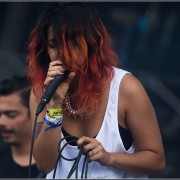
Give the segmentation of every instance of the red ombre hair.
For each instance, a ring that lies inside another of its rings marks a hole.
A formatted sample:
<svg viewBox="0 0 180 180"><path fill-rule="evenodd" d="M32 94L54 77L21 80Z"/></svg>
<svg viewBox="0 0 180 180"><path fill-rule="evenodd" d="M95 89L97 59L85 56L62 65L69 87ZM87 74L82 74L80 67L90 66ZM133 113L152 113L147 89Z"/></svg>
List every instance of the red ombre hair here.
<svg viewBox="0 0 180 180"><path fill-rule="evenodd" d="M58 50L58 54L64 65L69 70L75 72L78 80L76 93L70 94L70 98L78 97L78 101L76 105L77 109L82 106L82 102L86 102L89 112L95 110L97 106L103 89L111 73L111 79L114 75L113 66L117 66L118 62L118 59L111 47L111 43L110 38L102 22L95 9L90 4L82 2L83 3L73 3L48 3L41 15L36 26L32 32L30 38L28 62L28 75L32 83L32 87L34 87L36 95L44 88L43 82L44 84L50 61L47 51L47 31L50 26L52 27L56 44L56 49Z"/></svg>

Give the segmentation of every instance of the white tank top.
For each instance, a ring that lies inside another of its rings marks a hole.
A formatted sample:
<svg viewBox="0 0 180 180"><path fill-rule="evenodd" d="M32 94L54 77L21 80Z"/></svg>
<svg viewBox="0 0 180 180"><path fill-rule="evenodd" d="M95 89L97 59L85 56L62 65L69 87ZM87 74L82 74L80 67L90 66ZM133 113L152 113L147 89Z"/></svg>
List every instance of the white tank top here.
<svg viewBox="0 0 180 180"><path fill-rule="evenodd" d="M117 152L122 153L133 154L135 151L135 147L133 142L133 145L127 150L126 150L123 144L120 134L118 126L118 101L119 87L122 79L124 75L129 72L116 68L114 68L115 73L114 77L111 82L110 87L108 102L103 122L98 134L97 133L96 139L101 142L104 148L107 152ZM88 171L87 178L90 179L109 179L132 178L147 178L149 177L145 174L139 174L128 172L125 171L120 169L108 166L103 166L101 165L97 162L94 161L88 164ZM56 172L56 174L55 178L60 179L66 179L74 161L67 161L61 158L59 161ZM71 158L76 157L79 151L79 149L75 146L67 145L62 154L64 157ZM80 180L81 176L81 173L84 159L84 155L83 155L79 163L78 173L78 177ZM54 170L48 174L46 178L49 179L53 178L53 174ZM65 141L61 142L61 147L67 142ZM75 173L70 177L75 180ZM63 135L61 132L61 136L63 139Z"/></svg>

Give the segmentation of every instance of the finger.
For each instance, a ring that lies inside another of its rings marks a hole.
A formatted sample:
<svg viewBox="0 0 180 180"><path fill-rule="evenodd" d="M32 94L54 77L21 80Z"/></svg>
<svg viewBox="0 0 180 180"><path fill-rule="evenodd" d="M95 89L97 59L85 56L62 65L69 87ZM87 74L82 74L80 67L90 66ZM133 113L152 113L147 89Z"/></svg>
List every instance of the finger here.
<svg viewBox="0 0 180 180"><path fill-rule="evenodd" d="M94 155L93 153L93 156L90 156L89 159L91 161L100 161L102 158L102 154L100 153L94 153L94 152L93 150Z"/></svg>
<svg viewBox="0 0 180 180"><path fill-rule="evenodd" d="M89 157L90 157L94 156L102 151L103 151L103 147L100 145L97 146L91 150L89 152Z"/></svg>
<svg viewBox="0 0 180 180"><path fill-rule="evenodd" d="M49 66L50 66L63 65L61 61L62 60L57 60L50 62Z"/></svg>
<svg viewBox="0 0 180 180"><path fill-rule="evenodd" d="M46 81L45 79L44 85L48 85L50 81L52 81L56 75L60 75L64 73L64 70L60 72L61 71L55 70L53 71L48 71Z"/></svg>
<svg viewBox="0 0 180 180"><path fill-rule="evenodd" d="M84 149L88 151L85 152L89 152L89 155L90 157L93 156L103 150L103 147L100 142L97 141L94 143L86 145L87 146L83 148L86 148Z"/></svg>
<svg viewBox="0 0 180 180"><path fill-rule="evenodd" d="M45 87L46 86L55 78L53 77L47 77L44 83Z"/></svg>
<svg viewBox="0 0 180 180"><path fill-rule="evenodd" d="M49 71L57 71L55 70L60 71L61 71L61 72L65 70L62 66L50 66L48 70Z"/></svg>
<svg viewBox="0 0 180 180"><path fill-rule="evenodd" d="M107 153L102 146L103 145L99 146L91 151L89 153L89 158L90 162L93 161L98 161L102 166L105 162L106 160L107 162Z"/></svg>
<svg viewBox="0 0 180 180"><path fill-rule="evenodd" d="M83 146L85 147L83 149L84 153L85 153L89 151L89 152L95 149L99 146L99 143L97 141L93 142L95 141L91 142ZM92 155L94 153L91 152L90 154Z"/></svg>
<svg viewBox="0 0 180 180"><path fill-rule="evenodd" d="M52 71L48 71L47 76L48 77L53 77L57 75L63 74L64 72L65 71L54 70Z"/></svg>
<svg viewBox="0 0 180 180"><path fill-rule="evenodd" d="M78 147L79 146L84 143L89 143L95 141L95 139L90 137L85 136L83 136L80 138L79 139L77 142Z"/></svg>

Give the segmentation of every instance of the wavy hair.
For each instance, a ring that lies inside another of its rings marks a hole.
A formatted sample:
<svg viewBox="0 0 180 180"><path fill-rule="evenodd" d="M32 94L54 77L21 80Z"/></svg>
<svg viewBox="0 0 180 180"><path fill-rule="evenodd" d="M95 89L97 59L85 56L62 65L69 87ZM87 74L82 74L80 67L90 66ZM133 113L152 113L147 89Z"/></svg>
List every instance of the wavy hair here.
<svg viewBox="0 0 180 180"><path fill-rule="evenodd" d="M81 2L59 3L55 3L48 3L42 12L37 23L30 36L28 63L28 76L32 83L32 87L36 87L35 95L44 88L43 84L47 73L50 60L47 50L47 32L50 25L53 29L53 33L56 44L56 48L58 51L58 55L62 61L64 66L71 71L75 72L78 80L76 93L70 94L70 98L78 97L78 101L76 105L77 108L81 107L82 102L88 102L87 105L89 110L95 110L98 104L99 96L101 96L102 90L106 83L110 73L112 78L114 74L113 66L117 66L119 62L116 54L111 47L111 39L95 9L88 3ZM80 53L81 58L78 58Z"/></svg>

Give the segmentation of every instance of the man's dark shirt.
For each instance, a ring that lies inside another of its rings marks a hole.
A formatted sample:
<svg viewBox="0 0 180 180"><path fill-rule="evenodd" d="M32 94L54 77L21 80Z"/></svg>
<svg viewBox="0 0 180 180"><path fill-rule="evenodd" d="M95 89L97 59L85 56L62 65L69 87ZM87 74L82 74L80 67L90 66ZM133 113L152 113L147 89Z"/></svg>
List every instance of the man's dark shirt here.
<svg viewBox="0 0 180 180"><path fill-rule="evenodd" d="M9 147L7 147L0 150L0 178L28 178L28 176L29 166L21 166L16 163L12 158L11 151ZM45 176L44 174L40 173L35 164L34 163L31 167L31 178L44 178Z"/></svg>

